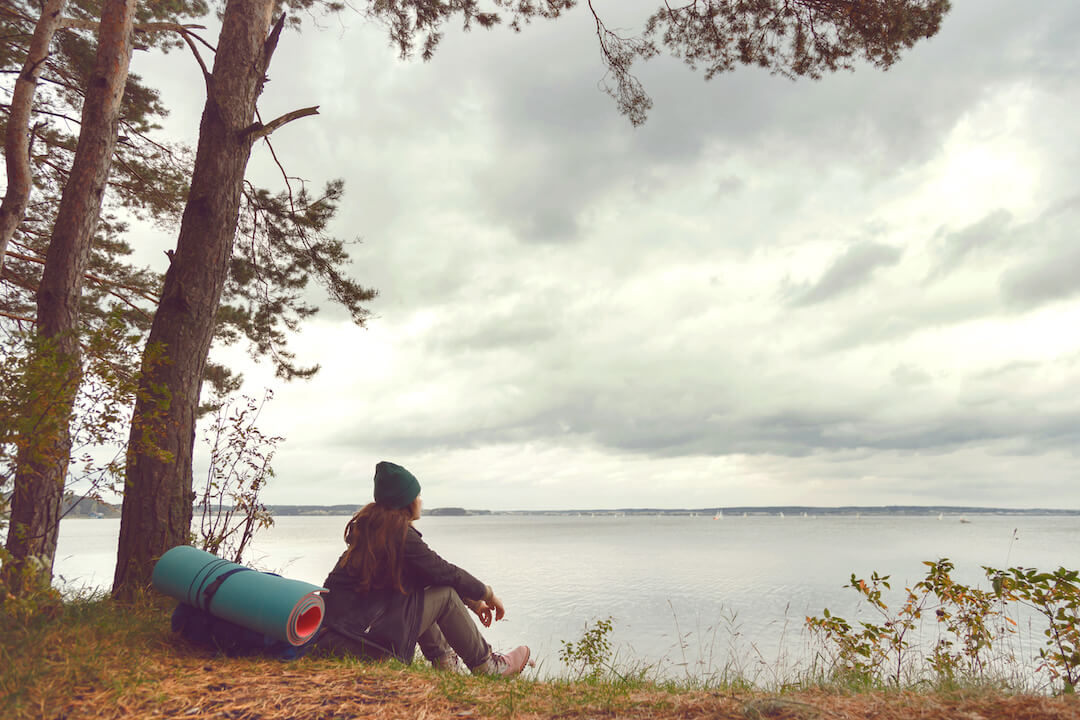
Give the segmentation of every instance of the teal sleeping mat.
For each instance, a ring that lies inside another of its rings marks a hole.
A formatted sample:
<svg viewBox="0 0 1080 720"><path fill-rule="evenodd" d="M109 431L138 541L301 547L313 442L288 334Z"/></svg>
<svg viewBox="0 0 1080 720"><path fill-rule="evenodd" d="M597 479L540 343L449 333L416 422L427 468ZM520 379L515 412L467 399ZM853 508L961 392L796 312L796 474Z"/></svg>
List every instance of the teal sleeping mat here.
<svg viewBox="0 0 1080 720"><path fill-rule="evenodd" d="M296 646L311 640L320 628L325 612L324 602L320 594L325 588L267 573L259 572L190 546L177 546L164 553L154 567L151 580L155 589L179 601L204 610L215 616Z"/></svg>

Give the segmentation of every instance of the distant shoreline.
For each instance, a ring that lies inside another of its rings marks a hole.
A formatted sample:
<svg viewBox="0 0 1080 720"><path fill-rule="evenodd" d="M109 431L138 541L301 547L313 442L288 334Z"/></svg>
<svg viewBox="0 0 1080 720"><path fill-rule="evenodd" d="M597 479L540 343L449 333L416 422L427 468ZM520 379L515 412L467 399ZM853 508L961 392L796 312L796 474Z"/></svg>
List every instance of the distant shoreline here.
<svg viewBox="0 0 1080 720"><path fill-rule="evenodd" d="M966 506L912 505L865 506L816 506L782 505L778 506L732 506L697 508L591 508L560 510L524 510L498 511L452 507L425 509L424 514L430 517L525 516L574 517L581 516L619 517L643 516L666 517L707 517L719 519L774 516L778 517L861 516L873 517L890 516L929 517L940 515L943 519L962 519L969 516L1080 516L1080 509L1022 508L999 508ZM331 505L268 505L267 508L274 517L305 516L351 516L360 506L349 504ZM68 518L119 518L120 506L87 499L75 504L76 498L67 498L64 509Z"/></svg>
<svg viewBox="0 0 1080 720"><path fill-rule="evenodd" d="M846 506L824 507L800 506L732 506L720 507L675 509L655 508L619 508L556 510L526 510L498 511L456 508L434 508L423 513L427 516L468 517L495 515L502 516L678 516L691 517L704 516L713 517L770 516L801 517L804 513L809 516L939 516L957 519L967 516L1001 515L1006 516L1080 516L1080 509L1018 508L993 508L962 506ZM267 507L274 516L319 515L352 515L359 507L351 505L318 506L291 505L272 505Z"/></svg>

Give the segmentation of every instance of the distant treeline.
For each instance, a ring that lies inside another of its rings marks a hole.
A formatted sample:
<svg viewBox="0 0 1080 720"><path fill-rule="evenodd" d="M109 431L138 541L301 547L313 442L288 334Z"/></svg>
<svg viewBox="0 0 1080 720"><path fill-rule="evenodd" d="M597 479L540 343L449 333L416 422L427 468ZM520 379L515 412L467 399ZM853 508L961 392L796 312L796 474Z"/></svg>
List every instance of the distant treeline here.
<svg viewBox="0 0 1080 720"><path fill-rule="evenodd" d="M338 516L350 516L358 510L358 506L351 504L347 505L271 505L267 507L273 516L311 516L315 515ZM424 514L430 516L464 516L487 515L492 513L487 510L473 510L455 507L424 509Z"/></svg>
<svg viewBox="0 0 1080 720"><path fill-rule="evenodd" d="M1071 516L1080 515L1080 509L1016 508L996 508L957 506L894 506L848 506L826 507L800 506L742 506L676 509L654 508L625 508L546 510L494 511L452 507L425 509L424 514L428 516L528 515L576 516L581 515L670 516L715 516L719 514L726 516L797 516L854 515L873 516L935 516L958 517L982 515L1052 515ZM273 505L268 507L275 516L302 515L350 515L360 508L352 505L310 506L306 505Z"/></svg>
<svg viewBox="0 0 1080 720"><path fill-rule="evenodd" d="M546 515L577 516L584 515L699 516L780 516L823 516L827 515L900 516L933 516L960 517L972 515L1050 515L1071 516L1080 515L1080 509L1014 508L999 508L956 506L845 506L827 507L805 506L729 506L691 509L629 508L578 510L531 511L514 511L501 514Z"/></svg>
<svg viewBox="0 0 1080 720"><path fill-rule="evenodd" d="M92 517L111 518L119 518L121 514L121 508L89 497L77 496L72 493L65 493L63 497L60 510L62 518L88 518Z"/></svg>
<svg viewBox="0 0 1080 720"><path fill-rule="evenodd" d="M953 517L997 515L1079 516L1080 509L1022 508L996 508L961 506L892 506L848 506L826 507L802 506L741 506L677 509L653 508L624 508L557 510L496 511L448 507L425 509L424 514L430 516L536 515L565 516L611 515L622 516L770 516L885 516L938 516ZM109 518L121 517L119 506L69 494L65 495L62 511L69 518L99 516ZM271 505L267 507L273 516L350 516L360 508L353 504L333 505Z"/></svg>

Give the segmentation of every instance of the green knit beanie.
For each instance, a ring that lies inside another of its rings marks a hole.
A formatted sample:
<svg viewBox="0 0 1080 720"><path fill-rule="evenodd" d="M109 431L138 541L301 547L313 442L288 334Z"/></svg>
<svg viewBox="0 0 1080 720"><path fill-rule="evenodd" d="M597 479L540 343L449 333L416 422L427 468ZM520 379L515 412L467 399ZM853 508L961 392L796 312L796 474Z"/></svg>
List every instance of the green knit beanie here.
<svg viewBox="0 0 1080 720"><path fill-rule="evenodd" d="M406 508L420 493L420 485L416 477L403 467L387 461L381 461L376 466L374 481L374 499L376 503L395 509Z"/></svg>

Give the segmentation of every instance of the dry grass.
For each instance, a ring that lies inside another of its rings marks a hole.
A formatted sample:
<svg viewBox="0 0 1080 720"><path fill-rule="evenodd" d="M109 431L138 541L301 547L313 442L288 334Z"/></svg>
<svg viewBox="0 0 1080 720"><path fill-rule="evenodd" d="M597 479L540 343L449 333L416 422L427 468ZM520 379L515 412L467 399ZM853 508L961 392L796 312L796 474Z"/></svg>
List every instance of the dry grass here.
<svg viewBox="0 0 1080 720"><path fill-rule="evenodd" d="M987 694L945 696L909 693L843 695L816 691L778 697L641 688L611 693L597 686L528 681L495 681L467 678L451 679L451 688L434 672L379 666L304 660L286 665L281 662L200 658L173 654L158 659L146 667L156 679L120 689L99 685L73 688L70 697L39 697L20 717L79 719L190 718L207 717L243 720L332 719L369 718L381 720L440 718L640 718L682 720L691 718L805 720L824 718L895 720L914 718L961 720L1080 719L1080 704L1074 696L1057 698Z"/></svg>
<svg viewBox="0 0 1080 720"><path fill-rule="evenodd" d="M490 679L440 673L428 668L307 658L291 663L262 659L219 658L177 641L168 634L167 608L152 605L139 611L117 609L109 603L96 603L60 618L15 629L8 625L0 643L0 715L4 720L43 719L229 718L248 720L319 720L361 718L384 720L440 718L610 718L678 720L694 718L804 720L897 720L913 718L961 720L1031 719L1080 720L1080 701L1076 696L1046 697L971 690L952 693L881 692L858 693L811 689L774 696L741 690L721 692L644 684Z"/></svg>

